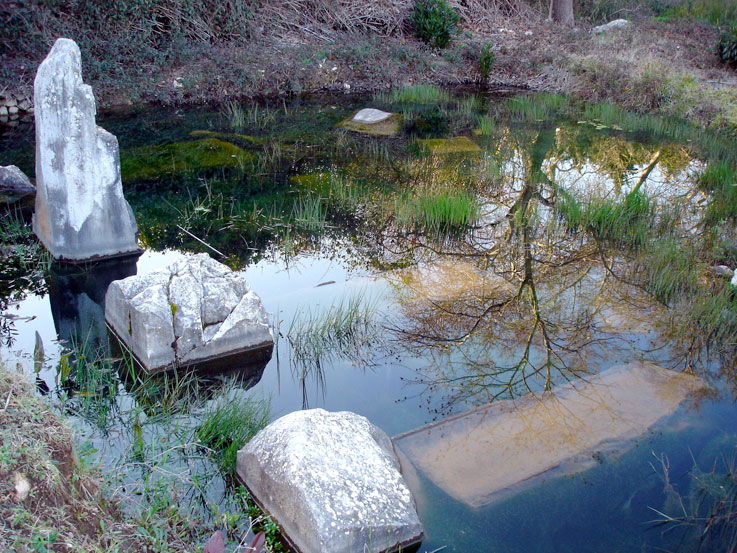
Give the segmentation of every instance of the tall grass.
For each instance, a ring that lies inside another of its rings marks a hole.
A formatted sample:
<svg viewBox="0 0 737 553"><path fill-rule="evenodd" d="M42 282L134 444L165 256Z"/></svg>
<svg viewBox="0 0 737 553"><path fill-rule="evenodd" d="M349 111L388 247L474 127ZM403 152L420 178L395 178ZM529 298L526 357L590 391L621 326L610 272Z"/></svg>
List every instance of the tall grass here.
<svg viewBox="0 0 737 553"><path fill-rule="evenodd" d="M366 296L365 291L346 297L342 297L326 309L303 308L298 310L291 321L287 336L291 349L291 358L294 366L305 376L312 374L317 377L318 382L322 382L322 372L326 364L338 358L346 358L358 361L364 358L364 349L373 339L378 308L376 300Z"/></svg>
<svg viewBox="0 0 737 553"><path fill-rule="evenodd" d="M240 103L234 100L228 100L223 105L222 112L231 129L237 132L240 132L244 130L246 126L246 114Z"/></svg>
<svg viewBox="0 0 737 553"><path fill-rule="evenodd" d="M194 432L198 441L213 452L218 465L223 473L231 476L235 474L237 452L260 430L268 424L270 416L270 406L268 401L260 399L255 399L240 393L234 387L224 387L218 397L208 404Z"/></svg>
<svg viewBox="0 0 737 553"><path fill-rule="evenodd" d="M733 222L737 220L737 165L726 162L714 162L709 165L699 178L699 186L711 195L709 203L704 213L704 224L713 225L722 221L728 220Z"/></svg>
<svg viewBox="0 0 737 553"><path fill-rule="evenodd" d="M664 305L670 305L673 301L692 296L698 291L697 255L687 245L673 237L667 237L653 240L639 261L639 268L642 272L646 290Z"/></svg>
<svg viewBox="0 0 737 553"><path fill-rule="evenodd" d="M293 219L296 227L303 231L314 234L321 234L326 228L327 207L325 202L321 196L317 194L307 194L305 195L300 195L296 200L293 207Z"/></svg>
<svg viewBox="0 0 737 553"><path fill-rule="evenodd" d="M433 233L446 233L459 232L465 230L477 220L479 215L479 206L476 197L472 194L463 190L443 188L441 189L430 189L419 195L408 197L401 196L395 199L394 210L394 215L397 222L402 227L421 230Z"/></svg>
<svg viewBox="0 0 737 553"><path fill-rule="evenodd" d="M517 96L506 101L505 106L508 112L513 119L520 120L526 122L535 122L548 120L557 117L565 116L570 111L571 103L569 97L558 94L543 93L532 96Z"/></svg>
<svg viewBox="0 0 737 553"><path fill-rule="evenodd" d="M656 223L656 216L655 203L642 192L634 192L620 200L610 199L592 199L585 203L580 202L566 193L561 194L561 200L558 204L558 213L570 231L583 230L588 230L598 240L622 247L637 248L643 247L647 242L651 230Z"/></svg>
<svg viewBox="0 0 737 553"><path fill-rule="evenodd" d="M384 93L379 94L375 97L379 100L387 101L391 103L410 104L434 104L450 102L452 98L450 94L433 85L422 84L406 86L398 89L392 89L388 94Z"/></svg>

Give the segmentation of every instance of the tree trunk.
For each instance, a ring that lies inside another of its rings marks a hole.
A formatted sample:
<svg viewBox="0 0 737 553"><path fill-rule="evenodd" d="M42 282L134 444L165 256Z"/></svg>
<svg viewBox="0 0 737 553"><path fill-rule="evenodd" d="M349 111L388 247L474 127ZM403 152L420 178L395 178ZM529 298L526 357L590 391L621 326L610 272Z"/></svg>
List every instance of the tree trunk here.
<svg viewBox="0 0 737 553"><path fill-rule="evenodd" d="M550 18L557 23L565 25L574 25L573 4L573 0L551 0L550 9Z"/></svg>

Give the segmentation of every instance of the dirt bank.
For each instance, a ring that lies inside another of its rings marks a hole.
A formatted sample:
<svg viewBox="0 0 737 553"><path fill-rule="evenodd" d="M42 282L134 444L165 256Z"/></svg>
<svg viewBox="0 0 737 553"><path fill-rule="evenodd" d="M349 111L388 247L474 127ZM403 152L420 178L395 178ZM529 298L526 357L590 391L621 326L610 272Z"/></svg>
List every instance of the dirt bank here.
<svg viewBox="0 0 737 553"><path fill-rule="evenodd" d="M75 453L70 430L34 392L26 374L7 370L0 362L0 550L20 553L33 552L70 552L74 551L101 552L113 549L120 551L139 551L139 544L133 536L135 526L123 522L118 510L101 495L101 483L93 472L85 469Z"/></svg>
<svg viewBox="0 0 737 553"><path fill-rule="evenodd" d="M208 17L173 13L172 2L154 2L150 12L132 12L136 0L125 0L114 14L93 12L95 1L80 9L65 1L54 11L41 2L10 3L6 15L11 31L5 41L1 75L4 89L20 96L31 96L34 71L57 36L66 35L80 42L85 62L85 79L93 85L101 106L147 103L165 104L215 102L234 97L252 97L320 91L364 92L420 82L447 85L477 83L480 51L484 44L491 43L496 59L486 84L493 87L512 87L568 93L587 100L614 102L634 110L688 118L706 125L733 127L737 126L737 79L734 70L720 63L713 50L720 34L716 26L682 19L658 21L648 12L625 11L633 22L625 28L599 34L581 17L575 29L553 25L539 9L515 2L472 1L457 5L462 23L449 47L437 51L413 37L410 2L330 4L316 0L293 0L283 3L263 2L222 13L213 11L204 0L194 1ZM19 21L32 20L24 26Z"/></svg>

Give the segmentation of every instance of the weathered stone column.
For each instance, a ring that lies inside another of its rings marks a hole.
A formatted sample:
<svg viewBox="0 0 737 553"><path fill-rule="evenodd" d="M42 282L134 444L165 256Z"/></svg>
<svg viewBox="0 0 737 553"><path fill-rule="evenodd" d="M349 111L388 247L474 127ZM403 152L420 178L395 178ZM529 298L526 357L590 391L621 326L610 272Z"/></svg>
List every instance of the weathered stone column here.
<svg viewBox="0 0 737 553"><path fill-rule="evenodd" d="M73 40L60 38L39 67L34 84L36 135L36 175L37 191L33 226L36 234L55 259L65 261L77 261L113 257L139 252L136 223L131 208L123 196L120 174L119 149L116 137L95 124L96 109L92 88L82 82L80 49Z"/></svg>

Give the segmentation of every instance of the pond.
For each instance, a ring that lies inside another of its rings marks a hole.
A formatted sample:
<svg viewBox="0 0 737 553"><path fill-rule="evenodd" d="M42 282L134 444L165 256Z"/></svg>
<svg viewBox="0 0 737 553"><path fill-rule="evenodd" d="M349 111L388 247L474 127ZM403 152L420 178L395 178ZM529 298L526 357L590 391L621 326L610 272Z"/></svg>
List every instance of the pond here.
<svg viewBox="0 0 737 553"><path fill-rule="evenodd" d="M251 104L228 103L219 108L144 109L104 114L97 122L119 138L124 192L135 213L145 254L138 260L99 267L60 267L50 262L29 230L30 208L17 202L4 209L0 357L36 376L38 390L70 417L86 459L102 463L114 493L130 511L176 506L192 521L211 519L238 509L237 487L222 459L203 446L202 427L216 406L237 399L271 420L294 410L319 407L357 412L393 437L493 402L527 401L644 362L692 377L698 384L645 431L580 451L577 461L506 486L497 498L472 504L456 497L425 472L413 473L412 482L426 534L421 551L556 552L698 550L724 550L737 539L729 513L735 499L737 304L728 269L737 266L737 153L728 139L681 122L631 114L610 105L585 105L557 95L495 96L417 86L373 96L306 97ZM266 366L235 367L224 375L144 377L109 347L101 304L109 281L164 266L190 252L204 252L244 274L269 313L276 340L275 352ZM7 128L0 141L0 165L14 164L33 175L33 127ZM375 135L340 123L367 105L396 113ZM532 418L524 433L543 465L561 445L547 442L551 422ZM577 414L560 410L556 424L566 424ZM707 521L713 529L700 538Z"/></svg>

